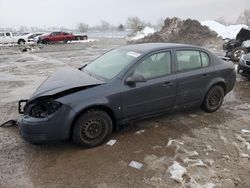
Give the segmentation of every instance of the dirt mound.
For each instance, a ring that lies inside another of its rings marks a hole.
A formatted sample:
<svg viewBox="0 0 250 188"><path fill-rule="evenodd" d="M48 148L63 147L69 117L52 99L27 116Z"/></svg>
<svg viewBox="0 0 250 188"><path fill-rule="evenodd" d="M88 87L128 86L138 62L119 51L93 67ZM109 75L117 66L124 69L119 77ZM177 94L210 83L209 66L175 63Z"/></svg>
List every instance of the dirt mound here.
<svg viewBox="0 0 250 188"><path fill-rule="evenodd" d="M202 26L199 21L190 19L184 20L175 17L173 18L168 18L164 21L164 25L161 30L142 39L137 41L138 43L149 42L163 42L182 43L193 44L195 45L208 47L212 48L216 48L220 47L221 48L223 42L216 32L212 31L206 26Z"/></svg>

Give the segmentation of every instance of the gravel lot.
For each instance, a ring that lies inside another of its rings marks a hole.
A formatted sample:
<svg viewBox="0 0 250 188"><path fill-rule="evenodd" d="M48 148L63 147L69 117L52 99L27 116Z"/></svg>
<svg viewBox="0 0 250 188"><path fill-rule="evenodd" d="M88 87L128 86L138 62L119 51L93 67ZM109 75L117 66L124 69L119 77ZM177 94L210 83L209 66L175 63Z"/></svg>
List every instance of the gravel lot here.
<svg viewBox="0 0 250 188"><path fill-rule="evenodd" d="M242 129L250 130L250 81L238 75L235 89L227 96L221 109L215 113L209 114L204 112L198 108L171 114L138 122L132 123L118 133L113 134L112 138L118 141L112 146L104 145L91 149L82 149L67 141L46 145L32 145L20 139L18 127L0 128L0 187L95 187L99 188L156 187L167 187L171 188L184 187L224 187L229 188L234 187L245 188L250 187L250 133L245 133ZM48 45L41 49L36 48L31 52L21 52L18 47L0 47L0 123L17 116L17 100L28 98L43 80L58 68L66 65L78 67L108 50L115 47L125 44L125 40L115 39L107 39L86 43ZM171 178L169 167L173 165L176 160L186 171L183 178L179 178L179 182ZM129 166L130 161L136 161L143 164L142 169L136 169Z"/></svg>

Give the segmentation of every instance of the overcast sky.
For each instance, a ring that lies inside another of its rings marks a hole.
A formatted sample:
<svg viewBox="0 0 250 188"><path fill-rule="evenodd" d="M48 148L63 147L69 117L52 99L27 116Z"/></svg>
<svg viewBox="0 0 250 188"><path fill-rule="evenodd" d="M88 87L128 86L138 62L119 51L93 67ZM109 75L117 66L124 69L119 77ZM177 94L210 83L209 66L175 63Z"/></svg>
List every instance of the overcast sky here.
<svg viewBox="0 0 250 188"><path fill-rule="evenodd" d="M7 27L17 27L21 25L29 26L46 27L54 26L58 27L62 26L70 28L74 28L79 22L84 22L90 25L95 25L100 23L100 20L104 20L114 24L126 23L127 16L137 16L146 21L156 23L161 18L172 17L174 16L182 18L192 18L202 20L217 19L215 18L223 17L228 21L235 21L241 12L245 9L250 7L250 0L0 0L0 28Z"/></svg>

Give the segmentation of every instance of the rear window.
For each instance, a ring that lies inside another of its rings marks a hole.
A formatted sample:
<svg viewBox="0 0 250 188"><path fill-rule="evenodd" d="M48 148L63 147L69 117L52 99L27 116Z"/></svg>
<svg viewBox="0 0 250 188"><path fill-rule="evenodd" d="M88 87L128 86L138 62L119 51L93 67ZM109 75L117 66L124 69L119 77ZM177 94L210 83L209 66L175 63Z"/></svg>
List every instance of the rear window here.
<svg viewBox="0 0 250 188"><path fill-rule="evenodd" d="M176 52L177 58L177 64L178 62L177 70L181 72L186 71L197 69L204 67L208 67L210 65L210 61L209 57L206 53L194 50L181 50Z"/></svg>
<svg viewBox="0 0 250 188"><path fill-rule="evenodd" d="M52 32L51 35L60 35L62 33L60 32Z"/></svg>
<svg viewBox="0 0 250 188"><path fill-rule="evenodd" d="M11 36L11 34L10 33L6 33L6 36Z"/></svg>
<svg viewBox="0 0 250 188"><path fill-rule="evenodd" d="M209 56L205 53L204 52L200 52L202 61L202 67L208 67L210 65L210 61Z"/></svg>

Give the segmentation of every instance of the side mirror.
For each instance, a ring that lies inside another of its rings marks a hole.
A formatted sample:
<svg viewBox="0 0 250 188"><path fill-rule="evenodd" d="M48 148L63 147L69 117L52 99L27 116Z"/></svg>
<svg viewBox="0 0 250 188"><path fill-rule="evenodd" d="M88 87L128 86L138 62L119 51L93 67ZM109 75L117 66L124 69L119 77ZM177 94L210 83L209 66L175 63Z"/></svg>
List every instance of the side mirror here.
<svg viewBox="0 0 250 188"><path fill-rule="evenodd" d="M132 85L138 82L146 82L146 78L142 75L137 73L134 73L126 79L126 82L128 85Z"/></svg>

